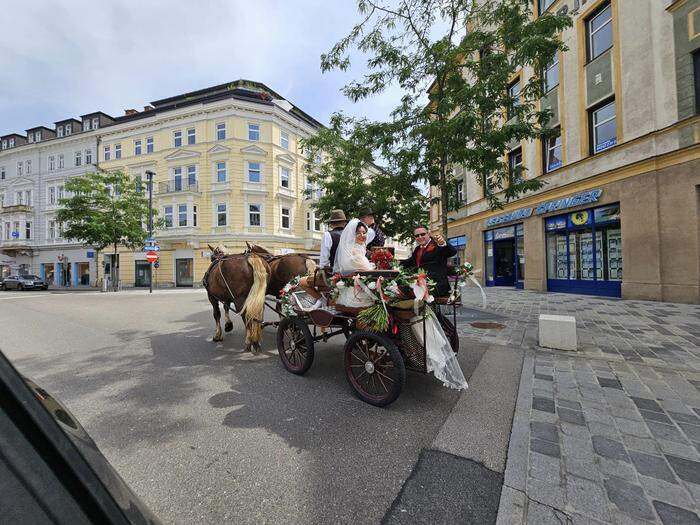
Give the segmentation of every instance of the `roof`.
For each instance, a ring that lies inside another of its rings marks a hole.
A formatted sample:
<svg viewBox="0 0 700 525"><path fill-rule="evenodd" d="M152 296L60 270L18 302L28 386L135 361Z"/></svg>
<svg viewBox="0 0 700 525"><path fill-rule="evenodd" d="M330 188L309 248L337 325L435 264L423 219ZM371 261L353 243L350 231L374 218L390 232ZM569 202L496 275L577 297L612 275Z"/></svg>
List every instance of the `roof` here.
<svg viewBox="0 0 700 525"><path fill-rule="evenodd" d="M30 128L25 131L28 132L28 133L34 131L41 130L45 130L51 132L55 131L45 126L38 126L36 127Z"/></svg>
<svg viewBox="0 0 700 525"><path fill-rule="evenodd" d="M75 118L70 118L66 119L54 122L55 125L58 125L68 123L76 123L81 124L81 121Z"/></svg>
<svg viewBox="0 0 700 525"><path fill-rule="evenodd" d="M13 133L2 136L0 136L0 139L4 139L14 137L26 139L26 136L16 133Z"/></svg>
<svg viewBox="0 0 700 525"><path fill-rule="evenodd" d="M82 115L81 114L81 118L91 117L93 116L102 115L107 117L110 119L114 120L114 117L111 116L101 111L97 111L95 112L89 113Z"/></svg>

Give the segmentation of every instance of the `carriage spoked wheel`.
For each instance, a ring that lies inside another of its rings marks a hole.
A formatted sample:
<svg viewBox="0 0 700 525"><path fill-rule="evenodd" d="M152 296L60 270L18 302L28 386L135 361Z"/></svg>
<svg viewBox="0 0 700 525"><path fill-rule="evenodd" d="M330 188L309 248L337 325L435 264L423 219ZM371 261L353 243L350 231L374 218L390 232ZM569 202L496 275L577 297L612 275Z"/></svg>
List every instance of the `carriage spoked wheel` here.
<svg viewBox="0 0 700 525"><path fill-rule="evenodd" d="M388 405L397 399L404 387L406 375L403 358L396 346L390 339L376 333L361 331L356 331L347 341L344 348L346 376L356 395L362 400L370 404L381 407Z"/></svg>
<svg viewBox="0 0 700 525"><path fill-rule="evenodd" d="M314 357L314 342L307 324L300 318L292 316L282 318L278 326L277 335L277 346L279 355L283 365L288 371L294 374L301 375L305 374L312 365Z"/></svg>

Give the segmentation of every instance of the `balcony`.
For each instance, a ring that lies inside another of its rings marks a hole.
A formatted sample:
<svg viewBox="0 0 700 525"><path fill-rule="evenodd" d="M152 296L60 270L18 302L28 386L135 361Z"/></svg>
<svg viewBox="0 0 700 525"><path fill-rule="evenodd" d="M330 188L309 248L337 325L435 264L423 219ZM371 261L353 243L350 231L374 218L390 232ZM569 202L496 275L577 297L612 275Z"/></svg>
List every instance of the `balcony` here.
<svg viewBox="0 0 700 525"><path fill-rule="evenodd" d="M0 252L8 255L13 256L19 254L31 254L32 250L32 241L28 239L7 239L3 240L0 240Z"/></svg>
<svg viewBox="0 0 700 525"><path fill-rule="evenodd" d="M0 214L28 213L33 213L33 206L24 204L18 204L16 205L8 205L0 207Z"/></svg>
<svg viewBox="0 0 700 525"><path fill-rule="evenodd" d="M198 181L194 180L176 179L158 183L158 193L161 194L186 193L195 194L199 194Z"/></svg>

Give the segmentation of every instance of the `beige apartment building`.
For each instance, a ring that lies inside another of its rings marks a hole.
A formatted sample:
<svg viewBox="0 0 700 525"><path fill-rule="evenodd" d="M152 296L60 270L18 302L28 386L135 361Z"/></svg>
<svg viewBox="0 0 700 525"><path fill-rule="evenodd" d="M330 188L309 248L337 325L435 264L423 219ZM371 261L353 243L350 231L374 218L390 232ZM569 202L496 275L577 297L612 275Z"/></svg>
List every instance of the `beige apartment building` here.
<svg viewBox="0 0 700 525"><path fill-rule="evenodd" d="M542 103L550 106L554 115L550 124L560 132L553 140L517 143L507 154L510 167L526 167L525 177L538 177L545 186L495 211L488 208L483 189L474 176L457 168L459 210L449 213L448 238L458 248L460 258L472 261L485 285L687 303L700 303L700 88L700 0L538 0L534 12L566 10L573 17L573 26L560 35L569 49L555 58L545 73L547 94ZM516 93L531 72L523 71L513 79L512 90ZM431 223L439 229L439 208L431 209Z"/></svg>

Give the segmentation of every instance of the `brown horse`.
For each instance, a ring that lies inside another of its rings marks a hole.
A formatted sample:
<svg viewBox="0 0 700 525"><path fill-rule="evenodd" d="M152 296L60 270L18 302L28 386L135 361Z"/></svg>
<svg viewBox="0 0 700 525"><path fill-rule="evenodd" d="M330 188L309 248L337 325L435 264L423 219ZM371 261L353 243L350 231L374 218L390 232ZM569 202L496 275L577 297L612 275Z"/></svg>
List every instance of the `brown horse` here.
<svg viewBox="0 0 700 525"><path fill-rule="evenodd" d="M258 245L251 245L246 242L247 248L244 254L256 254L261 256L268 264L270 268L270 279L267 289L267 294L277 297L284 286L295 277L300 276L308 275L315 271L316 265L309 256L295 253L275 256L263 247Z"/></svg>
<svg viewBox="0 0 700 525"><path fill-rule="evenodd" d="M203 279L203 284L207 292L209 300L212 305L216 329L213 341L217 342L223 340L220 323L221 315L219 303L223 303L226 317L226 331L230 331L233 326L229 316L229 310L232 303L235 312L242 316L246 328L245 349L255 352L260 350L265 295L270 276L270 267L261 256L254 254L235 254L225 255L221 249L214 249L212 248L212 262Z"/></svg>

